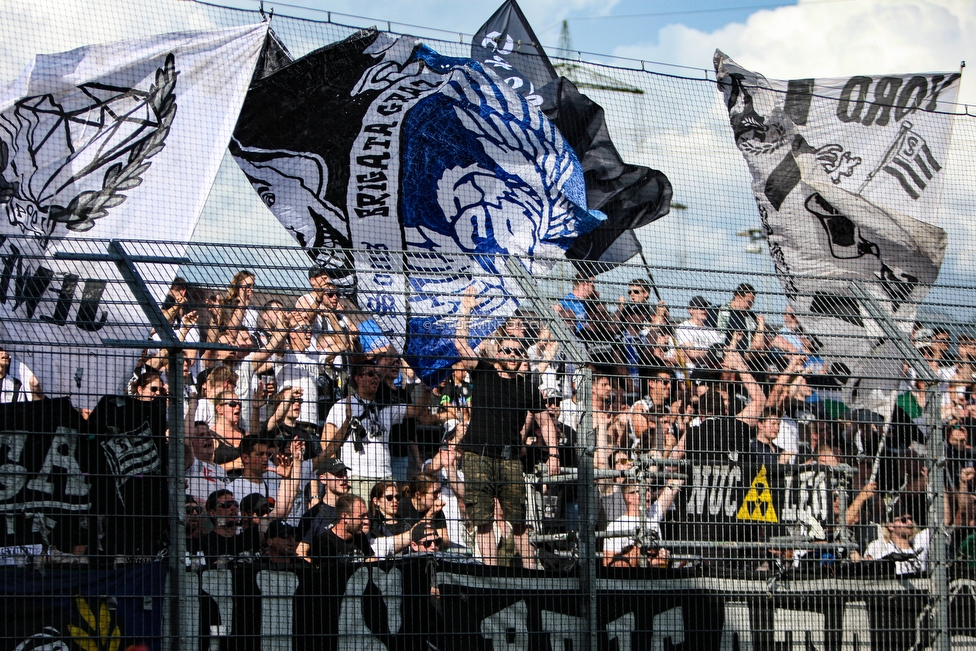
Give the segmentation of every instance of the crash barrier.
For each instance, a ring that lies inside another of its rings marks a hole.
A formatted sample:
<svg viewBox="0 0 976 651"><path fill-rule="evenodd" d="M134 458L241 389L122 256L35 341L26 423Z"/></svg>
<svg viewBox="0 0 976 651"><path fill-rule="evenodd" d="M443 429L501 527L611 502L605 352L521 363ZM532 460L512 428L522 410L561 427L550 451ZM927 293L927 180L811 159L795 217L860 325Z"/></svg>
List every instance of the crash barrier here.
<svg viewBox="0 0 976 651"><path fill-rule="evenodd" d="M186 572L183 590L188 607L179 634L181 649L458 649L583 649L594 635L599 648L636 649L924 649L932 643L926 578L896 576L893 562L868 562L855 566L820 565L812 570L772 570L763 576L720 575L692 570L600 571L596 585L596 623L591 627L587 621L588 600L575 573L547 573L516 570L490 571L467 560L424 554L389 562L276 565L256 558L227 567ZM165 609L166 562L157 561L136 566L89 572L61 569L45 572L10 567L2 568L3 639L8 648L124 648L133 644L160 650L172 626ZM951 643L963 649L972 644L976 621L976 575L964 570L952 573L948 598Z"/></svg>

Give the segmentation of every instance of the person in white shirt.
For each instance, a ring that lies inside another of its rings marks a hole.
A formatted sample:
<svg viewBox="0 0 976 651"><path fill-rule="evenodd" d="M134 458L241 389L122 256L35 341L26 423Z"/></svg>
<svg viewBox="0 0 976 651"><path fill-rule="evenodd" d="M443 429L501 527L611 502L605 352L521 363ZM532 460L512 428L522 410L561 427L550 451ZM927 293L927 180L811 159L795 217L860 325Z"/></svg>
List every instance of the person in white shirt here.
<svg viewBox="0 0 976 651"><path fill-rule="evenodd" d="M348 466L352 492L367 501L372 487L378 481L392 479L392 464L389 445L391 427L409 418L416 418L425 425L431 420L429 404L430 393L424 389L420 403L383 406L373 402L381 380L379 370L364 357L353 358L352 373L353 394L334 404L326 420L323 438L325 442L323 453L326 457L331 457L341 450L341 461Z"/></svg>
<svg viewBox="0 0 976 651"><path fill-rule="evenodd" d="M710 347L724 342L724 338L719 331L706 325L710 304L701 296L696 296L691 299L688 309L690 318L678 325L675 331L675 343L674 356L683 368L693 369L708 355Z"/></svg>
<svg viewBox="0 0 976 651"><path fill-rule="evenodd" d="M200 502L205 502L211 493L226 486L227 482L227 476L225 470L214 463L215 439L207 423L202 421L196 421L187 432L186 440L186 464L185 471L186 493Z"/></svg>
<svg viewBox="0 0 976 651"><path fill-rule="evenodd" d="M925 572L930 538L929 528L920 530L916 527L911 514L904 511L892 513L889 521L885 526L882 536L869 543L864 553L864 560L881 560L893 555L899 556L904 555L905 559L896 561L895 566L897 575Z"/></svg>
<svg viewBox="0 0 976 651"><path fill-rule="evenodd" d="M43 394L40 383L31 371L21 362L14 363L10 353L0 346L0 403L9 403L43 399Z"/></svg>
<svg viewBox="0 0 976 651"><path fill-rule="evenodd" d="M643 534L653 533L660 537L660 525L680 490L680 480L669 480L666 486L659 492L654 500L646 510L646 516L641 515L642 488L638 483L626 482L621 489L626 505L626 513L609 524L605 532L610 535L604 540L603 551L603 565L611 567L639 567L646 560L653 567L668 567L669 556L666 550L659 548L643 548L634 534L639 529L646 528Z"/></svg>
<svg viewBox="0 0 976 651"><path fill-rule="evenodd" d="M325 458L321 456L303 461L303 442L297 439L291 441L287 450L275 452L275 448L265 439L257 436L245 436L240 445L243 475L228 484L228 489L239 495L261 494L274 504L268 520L282 519L292 526L298 526L301 516L307 509L303 496L305 486L318 477L317 469ZM269 472L269 460L274 452L278 472Z"/></svg>

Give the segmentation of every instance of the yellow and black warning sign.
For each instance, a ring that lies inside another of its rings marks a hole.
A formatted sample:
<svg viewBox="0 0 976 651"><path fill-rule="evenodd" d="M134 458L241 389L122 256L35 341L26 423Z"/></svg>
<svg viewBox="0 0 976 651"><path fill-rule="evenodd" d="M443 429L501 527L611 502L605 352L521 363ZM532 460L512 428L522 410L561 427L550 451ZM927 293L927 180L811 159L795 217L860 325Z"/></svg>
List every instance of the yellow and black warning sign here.
<svg viewBox="0 0 976 651"><path fill-rule="evenodd" d="M770 523L774 524L779 522L773 502L773 496L768 479L766 466L763 465L752 481L749 489L737 513L738 520Z"/></svg>

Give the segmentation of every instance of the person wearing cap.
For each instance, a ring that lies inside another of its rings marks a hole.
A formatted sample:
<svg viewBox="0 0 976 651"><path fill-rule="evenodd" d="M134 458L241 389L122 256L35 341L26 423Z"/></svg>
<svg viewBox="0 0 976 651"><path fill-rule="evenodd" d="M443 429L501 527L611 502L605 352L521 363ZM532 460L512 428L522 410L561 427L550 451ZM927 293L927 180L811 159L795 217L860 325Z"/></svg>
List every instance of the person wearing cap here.
<svg viewBox="0 0 976 651"><path fill-rule="evenodd" d="M720 307L717 316L716 329L724 336L724 343L730 343L736 333L742 333L738 347L740 351L760 349L764 347L765 325L764 317L755 315L751 310L755 300L756 289L749 283L742 283L737 286L729 303Z"/></svg>
<svg viewBox="0 0 976 651"><path fill-rule="evenodd" d="M298 550L299 555L303 557L307 556L309 547L313 538L322 533L334 523L337 517L336 510L336 502L342 496L349 493L350 487L348 476L348 467L339 460L334 458L327 458L321 463L318 476L322 486L322 498L304 513L298 528L299 541Z"/></svg>
<svg viewBox="0 0 976 651"><path fill-rule="evenodd" d="M273 520L269 524L266 536L265 556L269 565L293 565L298 558L296 536L296 528L281 520Z"/></svg>
<svg viewBox="0 0 976 651"><path fill-rule="evenodd" d="M443 551L445 543L437 529L428 523L424 522L419 524L412 529L409 549L409 553L414 554L423 554Z"/></svg>
<svg viewBox="0 0 976 651"><path fill-rule="evenodd" d="M674 334L675 344L674 356L679 365L688 370L694 369L709 353L710 347L723 343L723 337L719 331L707 325L708 311L711 305L703 296L696 296L691 299L688 306L689 319L680 323L677 327Z"/></svg>
<svg viewBox="0 0 976 651"><path fill-rule="evenodd" d="M864 560L882 560L893 555L900 560L896 560L895 569L897 575L925 572L930 536L930 529L918 530L913 517L906 509L892 509L880 537L871 542L864 551Z"/></svg>

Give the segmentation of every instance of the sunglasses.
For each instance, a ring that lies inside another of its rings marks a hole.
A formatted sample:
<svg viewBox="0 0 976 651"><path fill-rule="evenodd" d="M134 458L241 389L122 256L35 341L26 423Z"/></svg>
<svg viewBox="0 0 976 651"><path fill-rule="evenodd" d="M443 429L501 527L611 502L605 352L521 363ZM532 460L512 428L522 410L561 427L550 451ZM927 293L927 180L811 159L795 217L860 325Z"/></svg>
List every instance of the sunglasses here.
<svg viewBox="0 0 976 651"><path fill-rule="evenodd" d="M401 499L399 495L395 494L391 494L389 495L384 495L385 500L389 502L395 501L399 501Z"/></svg>
<svg viewBox="0 0 976 651"><path fill-rule="evenodd" d="M216 507L226 509L229 508L235 508L239 506L238 502L234 500L229 500L231 501L226 501L218 503Z"/></svg>
<svg viewBox="0 0 976 651"><path fill-rule="evenodd" d="M517 347L503 347L499 349L499 352L515 356L520 356L524 353L524 349Z"/></svg>
<svg viewBox="0 0 976 651"><path fill-rule="evenodd" d="M198 515L202 514L202 509L198 506L186 506L186 515Z"/></svg>
<svg viewBox="0 0 976 651"><path fill-rule="evenodd" d="M237 408L242 404L238 401L230 401L222 404L221 406L225 406L233 408Z"/></svg>
<svg viewBox="0 0 976 651"><path fill-rule="evenodd" d="M631 295L635 294L639 294L643 293L643 291L638 289L630 289L629 291L628 289L628 294L632 294Z"/></svg>
<svg viewBox="0 0 976 651"><path fill-rule="evenodd" d="M913 522L912 516L908 515L899 516L894 518L893 522L905 523L909 523Z"/></svg>
<svg viewBox="0 0 976 651"><path fill-rule="evenodd" d="M324 292L324 295L329 298L335 298L339 296L338 292L334 291L328 291Z"/></svg>
<svg viewBox="0 0 976 651"><path fill-rule="evenodd" d="M435 539L422 541L418 544L425 548L436 548L441 546L443 542L443 538L437 538Z"/></svg>
<svg viewBox="0 0 976 651"><path fill-rule="evenodd" d="M302 403L304 400L304 398L300 397L293 397L291 400L292 403Z"/></svg>
<svg viewBox="0 0 976 651"><path fill-rule="evenodd" d="M627 458L623 458L615 460L615 465L629 464L633 463L631 459Z"/></svg>
<svg viewBox="0 0 976 651"><path fill-rule="evenodd" d="M146 387L149 392L154 393L159 393L163 390L161 386L153 385L155 386L150 386Z"/></svg>

